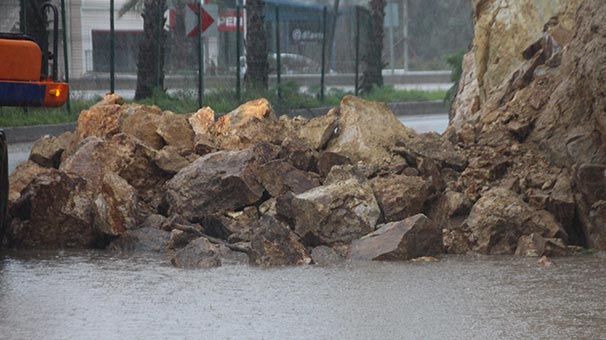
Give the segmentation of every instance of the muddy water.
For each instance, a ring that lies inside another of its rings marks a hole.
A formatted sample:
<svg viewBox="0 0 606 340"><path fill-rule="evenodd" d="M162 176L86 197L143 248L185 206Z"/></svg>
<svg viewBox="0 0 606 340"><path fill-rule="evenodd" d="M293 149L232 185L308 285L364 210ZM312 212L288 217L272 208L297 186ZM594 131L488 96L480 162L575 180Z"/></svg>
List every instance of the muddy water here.
<svg viewBox="0 0 606 340"><path fill-rule="evenodd" d="M556 266L545 268L538 266L535 259L458 257L449 257L438 263L347 263L325 267L262 269L245 266L227 266L209 270L181 270L170 267L164 259L144 257L117 258L101 253L10 253L0 258L0 338L5 339L530 339L591 339L606 338L606 256L596 255L556 260Z"/></svg>

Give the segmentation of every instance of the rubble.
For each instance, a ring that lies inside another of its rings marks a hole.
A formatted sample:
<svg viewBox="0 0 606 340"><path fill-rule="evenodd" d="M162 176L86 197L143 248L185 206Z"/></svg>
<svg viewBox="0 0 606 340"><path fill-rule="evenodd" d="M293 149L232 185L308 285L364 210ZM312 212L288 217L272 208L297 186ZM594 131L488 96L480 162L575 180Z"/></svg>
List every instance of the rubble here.
<svg viewBox="0 0 606 340"><path fill-rule="evenodd" d="M464 72L453 108L454 119L445 134L418 134L401 124L385 105L347 96L325 115L312 119L279 117L265 98L249 102L222 116L207 107L189 115L179 115L151 106L128 104L113 94L81 114L75 132L56 138L45 138L37 143L28 162L20 165L10 178L10 223L4 242L14 248L108 248L115 251L144 251L165 253L178 268L205 268L242 261L262 266L329 264L346 258L365 260L408 260L447 253L517 254L524 256L563 256L573 254L579 246L606 250L606 95L603 91L606 58L603 20L606 10L599 0L552 1L522 1L504 6L501 0L474 1L476 28L473 51L464 58Z"/></svg>

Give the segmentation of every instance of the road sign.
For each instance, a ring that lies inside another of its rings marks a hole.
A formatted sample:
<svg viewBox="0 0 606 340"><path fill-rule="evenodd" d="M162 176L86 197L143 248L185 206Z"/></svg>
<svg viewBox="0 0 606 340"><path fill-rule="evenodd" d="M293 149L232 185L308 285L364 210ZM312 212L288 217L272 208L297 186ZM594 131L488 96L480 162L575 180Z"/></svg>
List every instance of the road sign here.
<svg viewBox="0 0 606 340"><path fill-rule="evenodd" d="M186 34L190 37L196 37L200 29L205 36L214 35L218 32L217 31L218 5L206 4L201 7L196 3L189 3L186 7L185 19L186 29ZM201 9L201 16L199 11Z"/></svg>

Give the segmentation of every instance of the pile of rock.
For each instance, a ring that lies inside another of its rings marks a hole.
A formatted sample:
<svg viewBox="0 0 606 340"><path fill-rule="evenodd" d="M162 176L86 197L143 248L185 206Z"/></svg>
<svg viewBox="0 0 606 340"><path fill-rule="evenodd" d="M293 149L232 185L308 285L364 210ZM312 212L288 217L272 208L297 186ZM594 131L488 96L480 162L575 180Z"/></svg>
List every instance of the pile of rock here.
<svg viewBox="0 0 606 340"><path fill-rule="evenodd" d="M469 64L461 84L454 123L444 135L418 134L402 125L386 106L349 96L327 114L313 119L278 117L265 99L250 102L219 118L209 107L190 115L179 115L153 107L124 103L120 97L110 96L80 115L76 131L56 138L44 138L35 145L29 162L22 164L11 177L11 223L5 239L12 247L108 247L116 251L143 251L166 252L178 267L206 267L244 261L264 266L327 263L348 257L359 260L404 260L443 253L516 254L530 256L570 255L582 245L606 250L606 94L603 89L606 60L606 7L598 0L586 0L580 5L573 30L567 20L551 19L540 39L519 53L527 59L496 89L488 89L488 82L469 82L479 71L483 77L493 71L487 63ZM479 25L494 11L505 10L494 1L480 1L475 8ZM476 44L493 44L476 37Z"/></svg>

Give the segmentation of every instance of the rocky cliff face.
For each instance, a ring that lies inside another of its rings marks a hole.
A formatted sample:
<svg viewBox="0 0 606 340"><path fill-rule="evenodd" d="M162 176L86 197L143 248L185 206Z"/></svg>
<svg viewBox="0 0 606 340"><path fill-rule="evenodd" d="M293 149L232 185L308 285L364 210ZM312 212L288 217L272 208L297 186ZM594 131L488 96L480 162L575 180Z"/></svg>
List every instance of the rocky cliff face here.
<svg viewBox="0 0 606 340"><path fill-rule="evenodd" d="M535 195L548 195L547 208L559 199L558 208L551 207L557 215L567 210L569 216L560 222L571 225L569 231L585 241L587 245L604 249L604 198L606 151L606 93L604 83L606 76L606 3L598 0L579 1L479 1L475 3L476 34L472 51L464 58L465 73L460 85L458 98L453 107L455 117L447 137L467 145L467 150L472 150L471 146L480 146L484 150L494 149L514 155L509 157L514 164L524 159L515 155L515 150L526 149L526 157L532 153L531 162L527 164L526 179L551 173L558 176L555 186L546 185L533 193L528 192L528 182L523 185L528 201L532 202ZM539 169L531 169L542 163ZM565 201L568 208L562 208Z"/></svg>
<svg viewBox="0 0 606 340"><path fill-rule="evenodd" d="M455 120L465 119L479 110L480 106L487 101L494 92L524 61L522 52L543 35L546 27L555 24L567 31L572 31L575 26L575 15L583 0L473 0L474 34L471 51L464 58L463 77L454 108L456 115Z"/></svg>

